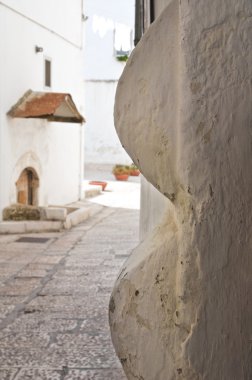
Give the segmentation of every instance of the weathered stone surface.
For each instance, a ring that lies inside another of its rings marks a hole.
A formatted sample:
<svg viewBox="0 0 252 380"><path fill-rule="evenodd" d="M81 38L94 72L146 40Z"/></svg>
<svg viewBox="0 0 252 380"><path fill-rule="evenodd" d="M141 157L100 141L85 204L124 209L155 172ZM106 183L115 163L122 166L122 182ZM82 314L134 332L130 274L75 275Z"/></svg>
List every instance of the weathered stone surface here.
<svg viewBox="0 0 252 380"><path fill-rule="evenodd" d="M11 206L7 207L3 210L3 220L21 221L22 220L40 220L40 208L38 207L25 205L17 204L16 204Z"/></svg>
<svg viewBox="0 0 252 380"><path fill-rule="evenodd" d="M251 108L252 94L252 2L248 0L179 0L167 1L167 8L148 30L130 57L118 86L115 110L116 127L123 145L146 178L171 201L172 205L166 212L164 219L139 247L134 252L122 269L112 294L110 305L110 321L113 342L128 379L161 380L185 379L226 380L248 380L252 378L251 338L252 334L252 284L251 280L252 192L252 136L251 132L252 118Z"/></svg>
<svg viewBox="0 0 252 380"><path fill-rule="evenodd" d="M50 220L61 221L65 221L67 215L67 211L66 208L54 207L49 207L47 208L41 208L41 218L44 220Z"/></svg>

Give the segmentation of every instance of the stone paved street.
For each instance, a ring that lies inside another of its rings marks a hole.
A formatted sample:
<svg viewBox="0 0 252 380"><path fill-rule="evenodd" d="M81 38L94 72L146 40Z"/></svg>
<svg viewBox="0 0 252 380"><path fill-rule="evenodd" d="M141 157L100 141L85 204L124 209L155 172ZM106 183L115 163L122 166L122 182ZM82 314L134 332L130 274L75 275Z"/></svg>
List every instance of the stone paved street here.
<svg viewBox="0 0 252 380"><path fill-rule="evenodd" d="M7 380L89 380L124 380L125 378L114 352L110 337L108 322L108 304L111 290L120 268L128 254L138 243L138 223L139 211L133 210L100 207L101 211L83 223L69 231L55 234L12 235L0 236L0 380ZM49 238L47 241L18 242L17 240L27 236L35 238Z"/></svg>

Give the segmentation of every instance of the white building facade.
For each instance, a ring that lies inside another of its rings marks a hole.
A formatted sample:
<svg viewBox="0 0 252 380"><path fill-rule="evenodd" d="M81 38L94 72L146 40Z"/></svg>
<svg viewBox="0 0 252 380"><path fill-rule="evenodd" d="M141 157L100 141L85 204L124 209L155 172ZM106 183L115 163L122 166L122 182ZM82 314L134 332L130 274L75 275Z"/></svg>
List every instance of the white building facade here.
<svg viewBox="0 0 252 380"><path fill-rule="evenodd" d="M28 113L25 118L7 116L7 113L29 89L39 92L38 97L46 93L53 93L70 94L80 114L84 112L83 82L82 78L83 56L83 7L82 0L71 1L67 0L40 0L35 2L31 0L5 0L0 2L0 48L1 52L0 65L0 181L0 214L2 218L2 209L11 204L19 202L41 206L66 204L78 200L82 195L83 161L83 123L47 121L46 109L43 116L34 118ZM28 180L30 176L30 194L24 194L23 181ZM65 112L59 103L60 121L68 121Z"/></svg>
<svg viewBox="0 0 252 380"><path fill-rule="evenodd" d="M85 49L86 53L85 68L85 116L87 120L85 131L85 158L86 162L91 163L111 164L118 163L130 163L130 159L122 147L114 128L113 113L115 93L119 78L125 65L124 61L120 61L125 54L129 54L133 47L133 37L135 4L134 0L89 0L85 0L85 15L88 17L86 21L86 44Z"/></svg>

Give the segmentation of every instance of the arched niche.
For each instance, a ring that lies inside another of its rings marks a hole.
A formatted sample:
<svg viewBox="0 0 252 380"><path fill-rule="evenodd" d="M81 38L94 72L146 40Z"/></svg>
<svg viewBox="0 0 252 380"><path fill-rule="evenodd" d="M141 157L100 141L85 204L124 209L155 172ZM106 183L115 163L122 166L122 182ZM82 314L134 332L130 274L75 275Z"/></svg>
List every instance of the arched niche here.
<svg viewBox="0 0 252 380"><path fill-rule="evenodd" d="M26 167L21 173L16 183L16 185L17 203L25 205L38 206L38 196L39 182L39 178L37 173L35 169L31 167Z"/></svg>

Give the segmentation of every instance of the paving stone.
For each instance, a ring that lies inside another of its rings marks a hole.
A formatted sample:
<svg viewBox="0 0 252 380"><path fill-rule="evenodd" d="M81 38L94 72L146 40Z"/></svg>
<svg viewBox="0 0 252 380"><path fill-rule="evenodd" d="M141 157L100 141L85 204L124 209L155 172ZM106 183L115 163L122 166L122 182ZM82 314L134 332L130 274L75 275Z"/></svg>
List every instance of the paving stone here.
<svg viewBox="0 0 252 380"><path fill-rule="evenodd" d="M41 244L16 243L13 239L0 236L0 240L3 244L0 249L0 327L0 380L29 380L73 380L77 379L104 380L126 380L120 363L115 354L111 340L108 321L108 307L112 286L118 275L121 267L131 250L137 243L138 211L112 209L104 209L100 217L96 216L67 232L56 234L40 234L41 237L52 237L49 243ZM35 233L27 236L37 236Z"/></svg>
<svg viewBox="0 0 252 380"><path fill-rule="evenodd" d="M67 375L64 378L64 380L127 380L126 376L125 375L121 369L113 369L109 370L105 369L99 370L69 370Z"/></svg>
<svg viewBox="0 0 252 380"><path fill-rule="evenodd" d="M43 354L42 358L43 364L49 367L55 366L59 368L63 366L79 368L120 368L120 364L118 360L115 356L114 349L111 342L109 334L98 334L91 331L87 334L78 335L68 334L61 334L57 335L57 341L51 345L47 349Z"/></svg>
<svg viewBox="0 0 252 380"><path fill-rule="evenodd" d="M15 380L61 380L62 378L62 371L49 370L45 369L22 369L18 374Z"/></svg>
<svg viewBox="0 0 252 380"><path fill-rule="evenodd" d="M33 337L36 341L36 335L39 334L48 334L49 336L53 333L71 332L77 328L78 324L81 324L83 320L79 320L76 318L72 317L72 319L64 318L55 318L49 315L38 313L30 314L30 318L27 314L24 314L19 318L15 320L12 324L8 326L0 332L0 339L10 336L18 336L19 333L26 336L32 332L34 336L31 336L31 340ZM45 339L44 335L43 335L41 339Z"/></svg>
<svg viewBox="0 0 252 380"><path fill-rule="evenodd" d="M0 318L2 319L6 317L15 307L15 305L8 305L10 306L0 304Z"/></svg>
<svg viewBox="0 0 252 380"><path fill-rule="evenodd" d="M12 283L5 285L0 286L0 295L11 296L15 296L26 295L33 291L40 283L40 279L27 278L23 278L21 279L14 279Z"/></svg>
<svg viewBox="0 0 252 380"><path fill-rule="evenodd" d="M62 261L62 257L59 255L52 256L48 255L42 255L44 256L37 257L34 261L35 263L46 264L56 264L60 262L61 259Z"/></svg>
<svg viewBox="0 0 252 380"><path fill-rule="evenodd" d="M0 367L5 367L5 369L18 367L21 368L24 366L26 367L37 368L42 365L41 359L45 350L36 348L38 347L30 348L24 348L22 347L14 348L10 346L8 347L2 347L1 345L0 352Z"/></svg>
<svg viewBox="0 0 252 380"><path fill-rule="evenodd" d="M17 375L18 369L5 369L0 368L0 379L3 380L14 380L16 373Z"/></svg>
<svg viewBox="0 0 252 380"><path fill-rule="evenodd" d="M48 333L41 332L27 331L25 332L21 330L18 332L8 334L4 337L1 337L1 347L5 347L8 348L10 347L15 350L21 350L29 348L45 348L49 345L50 337Z"/></svg>
<svg viewBox="0 0 252 380"><path fill-rule="evenodd" d="M0 296L0 305L5 306L5 305L9 306L17 306L15 305L20 304L24 301L26 297L24 296Z"/></svg>
<svg viewBox="0 0 252 380"><path fill-rule="evenodd" d="M16 277L18 278L25 277L45 277L53 267L53 264L48 264L33 262L28 264L19 272L18 273Z"/></svg>

